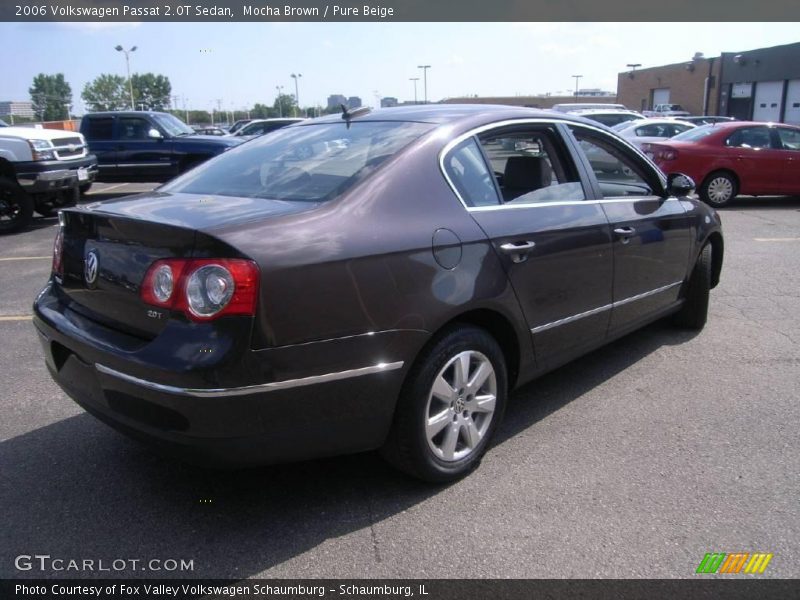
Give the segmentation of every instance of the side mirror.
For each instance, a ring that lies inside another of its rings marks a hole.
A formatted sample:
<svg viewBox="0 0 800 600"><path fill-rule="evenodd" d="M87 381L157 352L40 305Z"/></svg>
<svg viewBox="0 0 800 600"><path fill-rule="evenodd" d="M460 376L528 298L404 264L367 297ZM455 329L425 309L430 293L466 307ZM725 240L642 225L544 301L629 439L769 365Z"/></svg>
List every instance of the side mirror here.
<svg viewBox="0 0 800 600"><path fill-rule="evenodd" d="M155 128L150 128L148 132L148 138L155 139L161 139L164 137L163 136L159 130Z"/></svg>
<svg viewBox="0 0 800 600"><path fill-rule="evenodd" d="M695 182L688 176L681 173L670 173L667 178L667 193L672 196L685 196L691 193L696 187Z"/></svg>

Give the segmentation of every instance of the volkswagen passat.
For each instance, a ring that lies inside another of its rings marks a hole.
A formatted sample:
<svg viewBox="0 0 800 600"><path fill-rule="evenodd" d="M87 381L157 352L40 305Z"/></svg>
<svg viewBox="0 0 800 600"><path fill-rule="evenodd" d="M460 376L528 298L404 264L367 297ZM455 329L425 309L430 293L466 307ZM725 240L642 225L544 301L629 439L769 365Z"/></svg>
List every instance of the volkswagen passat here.
<svg viewBox="0 0 800 600"><path fill-rule="evenodd" d="M149 194L90 204L61 213L50 280L35 302L35 320L51 375L82 407L117 429L192 460L241 466L379 449L397 467L429 481L459 478L477 464L501 421L509 391L542 373L661 317L672 316L679 325L699 329L705 324L710 290L718 283L724 250L720 223L714 210L687 197L693 183L680 174L666 178L644 155L596 123L559 113L490 106L424 106L375 111L362 110L301 123L235 148Z"/></svg>

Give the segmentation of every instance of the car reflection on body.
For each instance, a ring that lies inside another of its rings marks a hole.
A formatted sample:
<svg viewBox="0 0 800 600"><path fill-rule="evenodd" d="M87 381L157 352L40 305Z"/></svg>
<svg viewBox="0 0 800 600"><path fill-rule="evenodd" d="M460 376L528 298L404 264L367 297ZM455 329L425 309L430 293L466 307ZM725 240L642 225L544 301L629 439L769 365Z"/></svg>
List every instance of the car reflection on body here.
<svg viewBox="0 0 800 600"><path fill-rule="evenodd" d="M206 463L249 465L379 449L393 465L424 480L445 481L463 476L479 463L502 419L509 391L576 357L659 318L670 316L679 325L700 330L706 321L709 292L718 282L724 252L720 224L714 210L687 197L693 182L677 174L668 179L642 154L600 125L570 115L521 108L447 105L355 111L300 123L238 146L149 194L86 205L62 212L50 280L35 303L35 320L51 375L81 406L118 429L179 456ZM618 164L611 175L593 164L584 149L594 148Z"/></svg>

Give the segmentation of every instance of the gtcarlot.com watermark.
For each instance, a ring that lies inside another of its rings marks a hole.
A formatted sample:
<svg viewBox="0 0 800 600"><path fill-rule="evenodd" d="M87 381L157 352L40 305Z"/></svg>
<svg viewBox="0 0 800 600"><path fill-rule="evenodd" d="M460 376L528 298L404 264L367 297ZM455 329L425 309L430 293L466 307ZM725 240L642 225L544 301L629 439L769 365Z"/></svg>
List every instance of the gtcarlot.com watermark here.
<svg viewBox="0 0 800 600"><path fill-rule="evenodd" d="M187 572L194 571L194 560L162 558L143 559L135 558L123 558L103 559L54 557L46 554L36 554L34 555L18 555L14 560L15 568L19 571L57 572L123 572L138 571L161 572Z"/></svg>

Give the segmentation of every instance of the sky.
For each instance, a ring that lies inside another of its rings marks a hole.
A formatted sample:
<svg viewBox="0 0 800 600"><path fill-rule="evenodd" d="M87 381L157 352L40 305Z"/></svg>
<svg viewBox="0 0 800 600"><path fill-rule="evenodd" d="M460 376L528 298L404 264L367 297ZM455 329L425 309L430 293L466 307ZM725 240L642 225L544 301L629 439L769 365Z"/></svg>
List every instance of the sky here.
<svg viewBox="0 0 800 600"><path fill-rule="evenodd" d="M223 110L239 109L258 103L273 104L279 85L284 93L295 93L292 73L298 74L300 104L325 106L330 93L361 97L365 105L376 105L376 96L393 96L402 100L414 100L414 84L409 78L418 77L418 99L424 99L421 65L429 64L427 90L429 101L464 95L496 96L571 93L575 84L574 75L582 75L580 87L616 91L617 72L625 71L628 63L642 63L642 68L690 60L696 51L710 56L800 41L799 23L277 23L0 23L0 56L13 58L5 61L0 85L0 100L29 100L28 90L35 74L63 72L73 91L74 114L85 111L79 95L85 84L103 72L125 75L125 59L115 46L138 47L131 55L131 72L152 72L169 76L174 95L180 96L179 107L208 110L220 100Z"/></svg>

